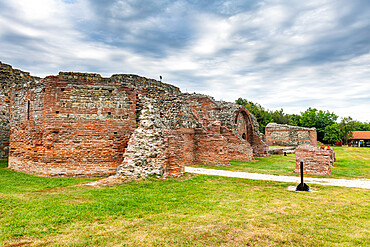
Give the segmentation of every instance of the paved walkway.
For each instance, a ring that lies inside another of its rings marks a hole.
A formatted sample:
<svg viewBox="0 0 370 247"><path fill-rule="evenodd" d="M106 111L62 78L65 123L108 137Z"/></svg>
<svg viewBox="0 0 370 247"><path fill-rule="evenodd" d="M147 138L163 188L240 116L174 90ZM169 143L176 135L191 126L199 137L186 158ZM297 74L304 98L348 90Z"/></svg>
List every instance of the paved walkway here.
<svg viewBox="0 0 370 247"><path fill-rule="evenodd" d="M199 174L220 176L241 178L257 180L265 180L285 182L290 182L298 184L300 183L300 177L288 176L282 176L263 174L256 173L240 172L220 170L200 168L189 167L185 167L185 172ZM313 178L305 177L304 182L308 184L310 183L314 184L327 185L349 187L370 189L370 179L355 179L351 180L347 179L318 178Z"/></svg>

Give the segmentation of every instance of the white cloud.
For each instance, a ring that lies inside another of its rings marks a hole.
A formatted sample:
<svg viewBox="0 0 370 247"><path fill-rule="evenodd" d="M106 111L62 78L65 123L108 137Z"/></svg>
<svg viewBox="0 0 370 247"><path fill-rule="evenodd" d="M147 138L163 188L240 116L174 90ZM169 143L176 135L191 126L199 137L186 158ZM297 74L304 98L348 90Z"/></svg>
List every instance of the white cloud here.
<svg viewBox="0 0 370 247"><path fill-rule="evenodd" d="M0 12L0 60L36 75L44 76L68 70L93 72L108 76L114 73L133 73L157 79L161 74L165 81L180 86L183 91L206 93L220 99L232 101L241 97L257 102L269 109L283 109L289 113L298 113L310 107L333 111L342 117L349 116L364 121L370 119L367 107L370 103L370 53L369 36L364 32L370 25L367 18L370 14L370 6L365 4L360 8L352 2L312 1L290 3L278 1L262 1L257 6L234 10L230 1L224 1L221 12L211 11L209 6L195 5L185 1L155 2L155 8L147 9L143 16L134 1L117 1L95 6L95 1L81 0L69 2L60 0L6 1L0 0L4 4L12 7L12 13Z"/></svg>

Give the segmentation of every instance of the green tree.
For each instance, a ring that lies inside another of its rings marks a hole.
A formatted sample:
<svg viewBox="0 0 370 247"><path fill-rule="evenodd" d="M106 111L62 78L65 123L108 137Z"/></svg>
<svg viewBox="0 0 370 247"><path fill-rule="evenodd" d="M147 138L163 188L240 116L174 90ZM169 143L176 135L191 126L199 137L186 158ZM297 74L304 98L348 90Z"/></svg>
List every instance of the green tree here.
<svg viewBox="0 0 370 247"><path fill-rule="evenodd" d="M329 143L333 144L339 141L342 142L341 135L342 137L341 132L339 124L335 123L334 124L326 126L325 128L325 132L323 140Z"/></svg>
<svg viewBox="0 0 370 247"><path fill-rule="evenodd" d="M339 117L335 114L328 111L324 111L309 107L305 112L301 112L301 114L288 114L284 113L283 109L272 111L266 109L259 104L244 99L238 98L235 103L243 106L256 117L259 124L259 128L260 132L265 133L265 127L268 123L273 122L280 124L287 124L295 126L311 127L315 127L317 131L317 140L333 143L339 140L345 143L352 137L352 131L370 131L370 122L362 122L354 120L350 117L343 118L339 124L335 123ZM337 134L339 130L340 134Z"/></svg>
<svg viewBox="0 0 370 247"><path fill-rule="evenodd" d="M351 124L353 128L353 131L370 131L370 123L368 123L364 122L364 123L359 121L353 120Z"/></svg>
<svg viewBox="0 0 370 247"><path fill-rule="evenodd" d="M290 114L289 116L289 120L288 124L294 126L300 126L300 120L301 116L296 114Z"/></svg>
<svg viewBox="0 0 370 247"><path fill-rule="evenodd" d="M280 110L276 110L273 112L272 113L272 118L273 122L280 124L288 124L290 119L288 114L286 114L284 113L282 107Z"/></svg>
<svg viewBox="0 0 370 247"><path fill-rule="evenodd" d="M314 108L309 107L305 112L301 112L300 124L304 127L315 127L317 131L317 137L319 141L323 141L323 140L325 133L325 127L331 125L335 123L338 117L337 115L328 111L316 110L318 109Z"/></svg>
<svg viewBox="0 0 370 247"><path fill-rule="evenodd" d="M352 130L353 132L356 128L356 122L358 121L352 121L354 120L350 117L344 117L346 118L342 118L339 124L340 131L341 133L341 137L344 143L347 144L348 144L348 142L352 136Z"/></svg>

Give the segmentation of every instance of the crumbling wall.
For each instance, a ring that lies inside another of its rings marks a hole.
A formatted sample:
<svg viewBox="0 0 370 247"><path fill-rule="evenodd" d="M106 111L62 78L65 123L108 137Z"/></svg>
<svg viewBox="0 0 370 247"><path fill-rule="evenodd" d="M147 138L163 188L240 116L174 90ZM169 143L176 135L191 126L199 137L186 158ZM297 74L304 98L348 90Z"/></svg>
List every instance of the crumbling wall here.
<svg viewBox="0 0 370 247"><path fill-rule="evenodd" d="M40 78L30 76L30 74L17 69L13 69L12 66L0 62L0 159L4 159L8 157L9 147L10 125L10 91L11 89L27 87L37 84Z"/></svg>
<svg viewBox="0 0 370 247"><path fill-rule="evenodd" d="M236 135L226 127L222 126L216 115L217 107L212 100L205 96L195 98L198 100L189 100L188 94L184 98L166 94L161 96L156 99L139 94L138 97L142 105L142 109L139 116L139 122L138 127L134 132L124 156L124 160L121 166L117 170L117 174L125 176L145 177L151 175L161 176L178 175L183 174L185 165L196 164L221 165L228 165L230 159L241 160L249 160L253 159L253 150L248 142Z"/></svg>
<svg viewBox="0 0 370 247"><path fill-rule="evenodd" d="M175 96L181 94L181 92L179 88L175 86L165 83L152 79L130 74L115 74L108 79L113 82L119 82L117 83L124 82L128 86L130 86L135 89L136 92L141 95L156 99L163 99L164 97L168 97Z"/></svg>
<svg viewBox="0 0 370 247"><path fill-rule="evenodd" d="M292 126L283 124L270 123L265 127L266 143L270 146L297 146L301 144L310 144L317 147L317 133L315 128L308 128L296 126Z"/></svg>
<svg viewBox="0 0 370 247"><path fill-rule="evenodd" d="M8 157L9 147L10 123L9 125L10 111L9 113L10 102L9 97L4 95L5 94L1 94L0 97L0 159L4 159Z"/></svg>
<svg viewBox="0 0 370 247"><path fill-rule="evenodd" d="M253 157L264 157L268 156L268 147L262 140L262 135L259 131L259 126L257 120L245 107L230 102L220 101L216 101L220 107L221 111L218 112L218 117L221 121L222 125L227 127L229 129L236 135L247 141L251 146L253 150Z"/></svg>
<svg viewBox="0 0 370 247"><path fill-rule="evenodd" d="M18 86L13 87L10 99L4 98L0 103L0 110L12 108L9 115L11 115L9 168L16 170L41 175L94 176L102 176L116 173L123 176L144 177L153 175L158 176L176 176L184 173L185 165L196 164L227 165L230 159L237 160L252 160L254 156L267 156L267 145L262 142L256 120L245 108L228 102L216 101L210 96L195 94L182 94L177 87L154 80L134 75L114 75L109 78L104 78L97 74L62 72L57 76L50 76L38 81L14 79Z"/></svg>
<svg viewBox="0 0 370 247"><path fill-rule="evenodd" d="M190 111L183 102L175 97L164 97L159 101L142 95L138 95L143 106L139 116L138 126L135 130L128 144L128 147L124 155L124 160L117 170L117 174L125 176L145 177L152 175L160 176L179 175L183 173L185 164L192 164L194 160L194 129L197 125L196 121L194 120Z"/></svg>
<svg viewBox="0 0 370 247"><path fill-rule="evenodd" d="M158 119L159 113L153 104L151 104L150 99L147 99L143 109L140 114L140 120L137 127L134 131L128 143L128 146L125 153L123 162L117 169L117 173L118 175L139 177L151 175L156 175L160 176L164 175L166 165L165 146L165 142L163 134L163 123Z"/></svg>
<svg viewBox="0 0 370 247"><path fill-rule="evenodd" d="M136 126L136 95L132 89L120 83L112 83L102 78L98 75L75 73L60 73L59 76L52 76L45 78L40 86L17 90L12 93L11 107L12 113L11 136L9 163L10 169L43 175L61 175L76 176L80 175L101 176L113 174L122 161L126 146Z"/></svg>
<svg viewBox="0 0 370 247"><path fill-rule="evenodd" d="M227 155L229 160L233 160L250 161L254 159L253 149L250 143L249 143L245 140L235 135L231 130L224 126L221 126L220 130L220 134L227 139Z"/></svg>
<svg viewBox="0 0 370 247"><path fill-rule="evenodd" d="M245 140L252 149L254 151L252 156L259 157L263 157L268 156L268 146L261 140L261 134L258 130L258 122L252 113L251 115L245 107L228 102L222 101L216 101L210 96L195 93L193 94L185 94L181 95L188 104L196 118L207 130L207 126L216 121L220 121L222 126L223 126L230 130L234 136L240 140ZM244 156L244 160L250 160L252 158L247 151ZM230 145L231 148L230 153L234 152L235 148L235 145ZM245 146L245 142L235 141L234 144L241 143ZM242 155L239 155L238 159L242 159ZM221 135L224 135L228 132L225 132Z"/></svg>
<svg viewBox="0 0 370 247"><path fill-rule="evenodd" d="M216 122L210 123L208 127L210 131L206 131L203 129L196 129L196 157L195 164L220 165L224 165L229 164L228 150L227 139L220 134L220 126L221 128L220 122Z"/></svg>
<svg viewBox="0 0 370 247"><path fill-rule="evenodd" d="M300 173L300 162L303 161L303 171L305 174L320 175L328 176L332 175L330 167L334 165L335 157L334 151L330 149L322 149L318 147L307 144L302 144L297 147L295 151L296 161L296 167L294 171L296 173Z"/></svg>

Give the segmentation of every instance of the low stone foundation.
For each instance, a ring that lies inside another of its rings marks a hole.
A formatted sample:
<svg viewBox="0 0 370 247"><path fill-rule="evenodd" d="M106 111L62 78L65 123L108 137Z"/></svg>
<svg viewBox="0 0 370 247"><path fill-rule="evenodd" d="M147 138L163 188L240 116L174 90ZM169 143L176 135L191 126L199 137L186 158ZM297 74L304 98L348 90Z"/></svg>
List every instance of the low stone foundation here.
<svg viewBox="0 0 370 247"><path fill-rule="evenodd" d="M297 147L295 151L296 159L296 167L293 173L300 173L300 162L303 161L303 172L306 174L319 175L330 176L332 175L330 167L334 165L335 157L334 151L330 149L321 149L321 148L306 144L304 144Z"/></svg>
<svg viewBox="0 0 370 247"><path fill-rule="evenodd" d="M22 172L33 175L49 177L57 176L58 177L106 177L114 174L119 164L120 163L109 162L101 163L97 166L96 163L82 162L67 162L59 163L55 162L51 163L47 162L48 163L43 162L30 160L22 157L17 157L11 156L8 161L9 163L9 169L12 170Z"/></svg>

